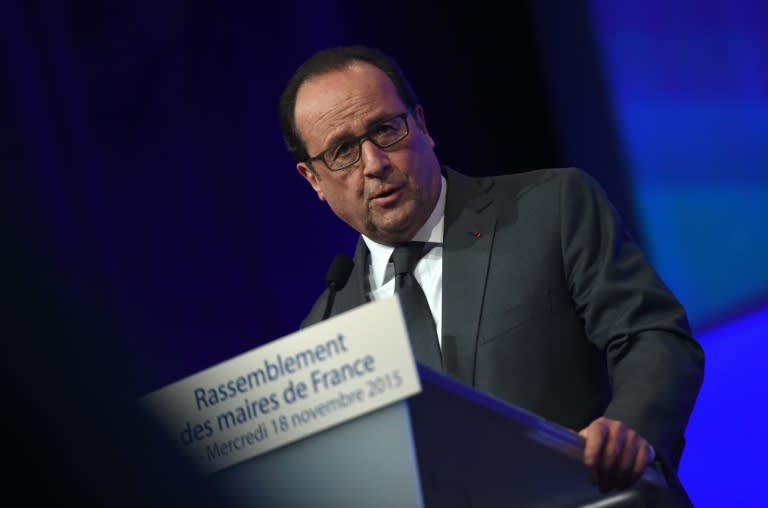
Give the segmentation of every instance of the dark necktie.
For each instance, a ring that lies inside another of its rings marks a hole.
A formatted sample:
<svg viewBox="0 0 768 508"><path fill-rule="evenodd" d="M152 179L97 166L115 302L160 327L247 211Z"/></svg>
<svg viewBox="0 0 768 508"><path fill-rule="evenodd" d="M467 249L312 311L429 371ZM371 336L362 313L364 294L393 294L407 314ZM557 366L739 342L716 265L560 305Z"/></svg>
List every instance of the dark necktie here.
<svg viewBox="0 0 768 508"><path fill-rule="evenodd" d="M436 370L441 371L441 356L435 323L425 295L421 286L414 276L413 271L418 261L424 253L425 242L409 242L396 247L391 258L394 264L395 270L396 293L399 295L415 358L419 362Z"/></svg>

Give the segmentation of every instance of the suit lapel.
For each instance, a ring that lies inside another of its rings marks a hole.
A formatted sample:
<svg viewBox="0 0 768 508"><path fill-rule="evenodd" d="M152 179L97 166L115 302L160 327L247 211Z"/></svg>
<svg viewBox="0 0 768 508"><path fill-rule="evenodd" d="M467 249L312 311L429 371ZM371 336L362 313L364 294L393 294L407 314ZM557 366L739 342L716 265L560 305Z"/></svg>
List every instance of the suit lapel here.
<svg viewBox="0 0 768 508"><path fill-rule="evenodd" d="M343 290L338 293L333 306L332 315L336 315L361 305L368 301L367 292L366 269L368 261L368 250L361 236L358 241L353 259L354 261L354 267L349 279Z"/></svg>
<svg viewBox="0 0 768 508"><path fill-rule="evenodd" d="M486 284L489 259L495 231L496 220L488 191L493 185L492 179L469 178L446 167L447 191L443 243L443 321L442 325L443 371L469 385L473 384L475 367L474 362L483 295ZM369 252L361 236L358 241L354 256L354 268L346 287L337 295L331 315L336 315L368 302L368 286L366 275Z"/></svg>
<svg viewBox="0 0 768 508"><path fill-rule="evenodd" d="M447 191L443 245L443 322L442 326L443 368L447 374L472 386L474 378L474 361L477 344L478 329L482 307L490 254L495 232L496 219L488 191L493 185L493 179L472 179L446 168Z"/></svg>

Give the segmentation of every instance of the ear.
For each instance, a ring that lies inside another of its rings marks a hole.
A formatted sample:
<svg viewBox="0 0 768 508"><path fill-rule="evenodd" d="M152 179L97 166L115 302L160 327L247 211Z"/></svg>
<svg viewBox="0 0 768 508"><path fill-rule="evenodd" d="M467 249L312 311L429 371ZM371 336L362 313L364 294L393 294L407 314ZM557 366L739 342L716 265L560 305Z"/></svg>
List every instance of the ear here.
<svg viewBox="0 0 768 508"><path fill-rule="evenodd" d="M321 201L325 201L324 195L319 183L320 178L316 171L310 166L307 163L301 162L296 164L296 168L299 173L311 186L316 193Z"/></svg>
<svg viewBox="0 0 768 508"><path fill-rule="evenodd" d="M423 132L425 137L433 149L435 146L435 142L429 133L426 124L425 116L423 108L421 105L417 105L414 109L413 115L416 122L417 127Z"/></svg>

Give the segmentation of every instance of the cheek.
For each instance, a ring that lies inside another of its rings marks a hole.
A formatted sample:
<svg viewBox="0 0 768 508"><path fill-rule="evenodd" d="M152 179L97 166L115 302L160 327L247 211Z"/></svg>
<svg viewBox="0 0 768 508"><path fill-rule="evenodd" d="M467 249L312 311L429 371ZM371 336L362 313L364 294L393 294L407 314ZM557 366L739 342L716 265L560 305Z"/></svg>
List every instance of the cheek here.
<svg viewBox="0 0 768 508"><path fill-rule="evenodd" d="M415 139L409 147L409 159L408 163L411 168L427 168L431 167L435 157L435 153L433 149L433 146L426 138L420 137Z"/></svg>
<svg viewBox="0 0 768 508"><path fill-rule="evenodd" d="M411 178L415 186L422 189L430 184L433 174L433 166L430 154L424 153L415 154L409 161L407 166L411 168Z"/></svg>
<svg viewBox="0 0 768 508"><path fill-rule="evenodd" d="M346 178L333 181L326 180L320 188L326 201L338 212L346 210L357 210L364 204L362 183L353 178Z"/></svg>

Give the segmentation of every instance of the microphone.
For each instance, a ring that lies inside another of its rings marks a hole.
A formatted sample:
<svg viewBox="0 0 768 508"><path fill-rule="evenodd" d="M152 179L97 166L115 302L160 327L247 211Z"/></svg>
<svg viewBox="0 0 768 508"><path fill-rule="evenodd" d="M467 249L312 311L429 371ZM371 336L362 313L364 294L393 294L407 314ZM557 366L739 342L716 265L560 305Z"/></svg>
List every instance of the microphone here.
<svg viewBox="0 0 768 508"><path fill-rule="evenodd" d="M353 258L343 254L337 254L329 267L326 278L327 285L329 292L325 308L321 321L326 320L329 316L337 291L342 290L349 278L354 265Z"/></svg>

